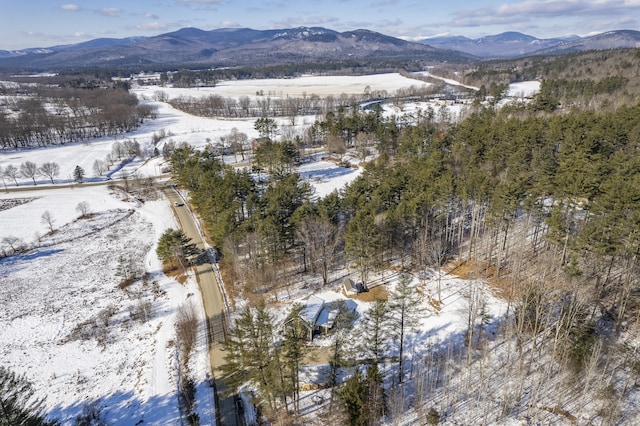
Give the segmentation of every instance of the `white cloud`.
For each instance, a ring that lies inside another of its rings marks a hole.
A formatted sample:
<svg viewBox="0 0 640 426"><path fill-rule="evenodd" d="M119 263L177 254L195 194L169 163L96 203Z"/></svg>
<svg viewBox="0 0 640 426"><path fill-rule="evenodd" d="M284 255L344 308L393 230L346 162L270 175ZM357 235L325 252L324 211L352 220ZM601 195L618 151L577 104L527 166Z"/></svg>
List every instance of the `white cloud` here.
<svg viewBox="0 0 640 426"><path fill-rule="evenodd" d="M446 25L457 27L472 27L496 25L506 25L521 24L525 21L529 21L527 18L513 17L497 16L492 16L466 17L464 18L454 19Z"/></svg>
<svg viewBox="0 0 640 426"><path fill-rule="evenodd" d="M288 28L302 26L313 26L324 25L334 23L338 21L338 19L334 17L328 16L317 16L315 17L292 17L283 19L273 22L273 26L277 28Z"/></svg>
<svg viewBox="0 0 640 426"><path fill-rule="evenodd" d="M565 13L572 13L592 6L581 1L563 0L557 0L543 2L527 0L521 3L511 4L504 4L498 7L495 12L499 15L504 16L524 15L529 14L542 15L549 16L547 15L556 16Z"/></svg>
<svg viewBox="0 0 640 426"><path fill-rule="evenodd" d="M119 8L103 8L98 10L98 13L104 16L111 17L119 17L123 11Z"/></svg>
<svg viewBox="0 0 640 426"><path fill-rule="evenodd" d="M212 7L222 3L225 0L176 0L176 4L187 7L194 10L203 9L211 9Z"/></svg>
<svg viewBox="0 0 640 426"><path fill-rule="evenodd" d="M80 11L81 9L81 7L79 5L75 4L64 4L60 6L60 9L66 11Z"/></svg>
<svg viewBox="0 0 640 426"><path fill-rule="evenodd" d="M224 21L220 23L220 27L223 28L236 28L240 27L240 24L234 21Z"/></svg>
<svg viewBox="0 0 640 426"><path fill-rule="evenodd" d="M455 13L456 19L467 19L473 17L481 17L485 18L498 16L524 19L532 16L536 16L565 18L569 16L615 13L626 13L633 14L634 9L640 8L640 0L547 0L543 1L533 0L525 0L518 3L507 4L503 4L495 8L484 8L460 11Z"/></svg>
<svg viewBox="0 0 640 426"><path fill-rule="evenodd" d="M627 16L620 18L618 22L620 23L619 24L631 26L636 26L638 22L635 18Z"/></svg>
<svg viewBox="0 0 640 426"><path fill-rule="evenodd" d="M174 24L168 24L155 21L155 22L144 23L135 26L134 29L143 31L152 32L161 32L168 31L174 27Z"/></svg>

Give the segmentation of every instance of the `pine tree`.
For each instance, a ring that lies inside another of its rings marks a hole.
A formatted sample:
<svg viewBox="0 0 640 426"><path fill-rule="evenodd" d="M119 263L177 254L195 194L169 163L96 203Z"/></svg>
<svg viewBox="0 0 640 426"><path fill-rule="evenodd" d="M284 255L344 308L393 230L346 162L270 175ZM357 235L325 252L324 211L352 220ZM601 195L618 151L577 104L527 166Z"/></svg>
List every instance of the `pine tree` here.
<svg viewBox="0 0 640 426"><path fill-rule="evenodd" d="M365 423L369 426L378 425L382 416L385 414L386 409L382 375L381 376L377 363L368 367L366 374L366 397L365 401L367 422Z"/></svg>
<svg viewBox="0 0 640 426"><path fill-rule="evenodd" d="M42 407L45 400L33 398L34 390L31 383L22 376L18 375L4 367L0 365L0 426L14 426L18 425L37 426L52 426L57 424L57 422L46 421L42 413Z"/></svg>
<svg viewBox="0 0 640 426"><path fill-rule="evenodd" d="M406 333L417 324L419 301L417 292L415 286L411 284L410 277L406 274L402 274L398 283L394 289L390 292L389 303L389 320L387 324L389 332L393 337L396 342L399 354L398 357L398 382L403 383L403 368L404 346Z"/></svg>
<svg viewBox="0 0 640 426"><path fill-rule="evenodd" d="M271 118L267 117L258 118L254 124L254 129L257 130L261 137L265 137L270 139L277 134L278 126L275 120Z"/></svg>
<svg viewBox="0 0 640 426"><path fill-rule="evenodd" d="M363 316L362 323L363 345L362 349L366 357L370 357L374 362L374 364L378 364L383 356L386 348L386 343L387 337L385 331L385 323L389 311L387 302L377 298L374 303Z"/></svg>
<svg viewBox="0 0 640 426"><path fill-rule="evenodd" d="M269 251L268 255L273 261L281 258L294 245L295 233L295 228L292 222L293 216L297 209L310 200L311 186L302 180L298 174L290 174L283 177L266 189L262 198L264 209L262 213L263 218L258 227L258 231Z"/></svg>
<svg viewBox="0 0 640 426"><path fill-rule="evenodd" d="M308 331L301 321L303 321L300 315L305 306L297 304L293 306L289 315L290 321L285 330L285 337L282 346L282 358L283 362L281 370L284 379L282 393L286 397L288 395L293 395L294 408L296 412L300 409L298 408L300 381L299 376L303 354L303 347Z"/></svg>
<svg viewBox="0 0 640 426"><path fill-rule="evenodd" d="M247 307L236 321L235 326L231 328L225 341L225 364L222 368L225 375L224 381L229 387L230 392L248 381L255 381L259 386L260 394L269 404L271 408L275 408L275 399L278 392L278 381L273 365L278 361L273 337L273 319L262 303L255 308Z"/></svg>
<svg viewBox="0 0 640 426"><path fill-rule="evenodd" d="M346 252L353 257L358 268L363 285L366 285L370 269L373 265L381 243L380 233L374 221L374 217L371 212L363 211L359 211L353 219L348 224L345 236Z"/></svg>
<svg viewBox="0 0 640 426"><path fill-rule="evenodd" d="M172 265L181 264L184 268L187 257L196 254L198 250L195 244L190 242L191 240L181 230L167 229L160 238L156 251L160 259L165 263L171 263Z"/></svg>
<svg viewBox="0 0 640 426"><path fill-rule="evenodd" d="M83 168L78 165L74 168L73 177L74 175L74 181L78 183L82 183L85 175L85 172Z"/></svg>
<svg viewBox="0 0 640 426"><path fill-rule="evenodd" d="M354 373L339 390L338 395L347 412L350 426L364 426L366 423L365 400L366 386L365 380L359 370L357 368Z"/></svg>
<svg viewBox="0 0 640 426"><path fill-rule="evenodd" d="M334 320L332 353L332 357L329 361L330 368L329 379L329 384L334 388L338 382L338 369L344 366L349 355L348 349L349 349L348 341L349 337L347 330L350 330L355 318L355 313L347 304L343 299L336 302L335 309L336 315Z"/></svg>
<svg viewBox="0 0 640 426"><path fill-rule="evenodd" d="M372 365L367 370L364 376L357 367L353 374L338 391L338 396L344 407L348 417L348 425L359 426L372 426L380 424L380 421L385 412L384 395L382 384L382 378L379 372L377 365Z"/></svg>

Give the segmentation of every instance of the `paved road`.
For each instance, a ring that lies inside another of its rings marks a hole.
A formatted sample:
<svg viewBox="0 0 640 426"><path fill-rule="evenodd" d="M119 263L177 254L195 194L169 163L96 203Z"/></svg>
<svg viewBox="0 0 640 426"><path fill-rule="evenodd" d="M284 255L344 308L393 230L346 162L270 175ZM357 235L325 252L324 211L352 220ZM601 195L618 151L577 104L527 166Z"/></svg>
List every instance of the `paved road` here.
<svg viewBox="0 0 640 426"><path fill-rule="evenodd" d="M220 289L213 266L208 260L203 261L201 256L194 267L202 295L209 333L209 354L211 365L211 374L214 379L222 377L221 367L225 358L222 349L225 333L226 310L223 296ZM164 191L173 207L183 231L201 251L206 249L205 245L196 222L187 204L175 207L175 203L184 203L175 190L168 188ZM223 398L220 385L216 385L216 410L219 426L244 424L237 416L234 396Z"/></svg>

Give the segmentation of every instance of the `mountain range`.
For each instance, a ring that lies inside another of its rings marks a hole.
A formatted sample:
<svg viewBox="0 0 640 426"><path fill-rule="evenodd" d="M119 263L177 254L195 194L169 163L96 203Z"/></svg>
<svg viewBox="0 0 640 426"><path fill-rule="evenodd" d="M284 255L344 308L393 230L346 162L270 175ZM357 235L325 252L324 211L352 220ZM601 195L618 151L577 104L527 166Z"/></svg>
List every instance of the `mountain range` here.
<svg viewBox="0 0 640 426"><path fill-rule="evenodd" d="M472 39L461 36L443 36L424 39L420 42L439 48L453 50L467 53L483 59L496 58L511 58L532 55L555 55L590 50L618 49L623 48L640 48L640 32L629 30L619 30L611 31L587 37L581 37L574 35L559 38L541 39L517 32L509 32Z"/></svg>
<svg viewBox="0 0 640 426"><path fill-rule="evenodd" d="M151 37L115 39L98 39L78 44L14 51L0 51L0 68L47 69L89 67L109 67L113 68L165 66L209 66L213 67L270 65L290 63L338 61L383 58L415 57L430 61L472 61L474 56L459 52L451 52L424 44L406 41L368 30L340 32L318 27L301 27L290 29L272 30L234 29L219 29L208 31L195 28L186 28L173 32Z"/></svg>
<svg viewBox="0 0 640 426"><path fill-rule="evenodd" d="M585 38L575 36L552 39L540 39L517 32L510 32L474 39L458 36L437 37L411 42L364 29L342 32L319 27L301 27L292 29L258 30L243 28L206 30L187 28L151 37L133 37L117 39L101 38L77 44L9 51L0 51L0 69L51 69L93 67L109 67L114 68L168 66L251 66L300 63L391 58L410 58L433 62L467 62L480 59L517 57L532 54L559 54L585 50L640 47L640 32L627 30L613 31Z"/></svg>

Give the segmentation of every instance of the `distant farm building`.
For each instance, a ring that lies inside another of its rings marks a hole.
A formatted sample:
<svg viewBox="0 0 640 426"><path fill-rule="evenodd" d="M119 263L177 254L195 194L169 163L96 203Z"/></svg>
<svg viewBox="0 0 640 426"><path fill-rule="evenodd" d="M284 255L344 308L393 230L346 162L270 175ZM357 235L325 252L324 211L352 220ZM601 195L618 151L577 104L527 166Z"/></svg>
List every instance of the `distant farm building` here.
<svg viewBox="0 0 640 426"><path fill-rule="evenodd" d="M251 141L251 148L252 150L256 150L258 148L263 144L270 141L271 139L267 137L258 137L260 138L256 138Z"/></svg>

